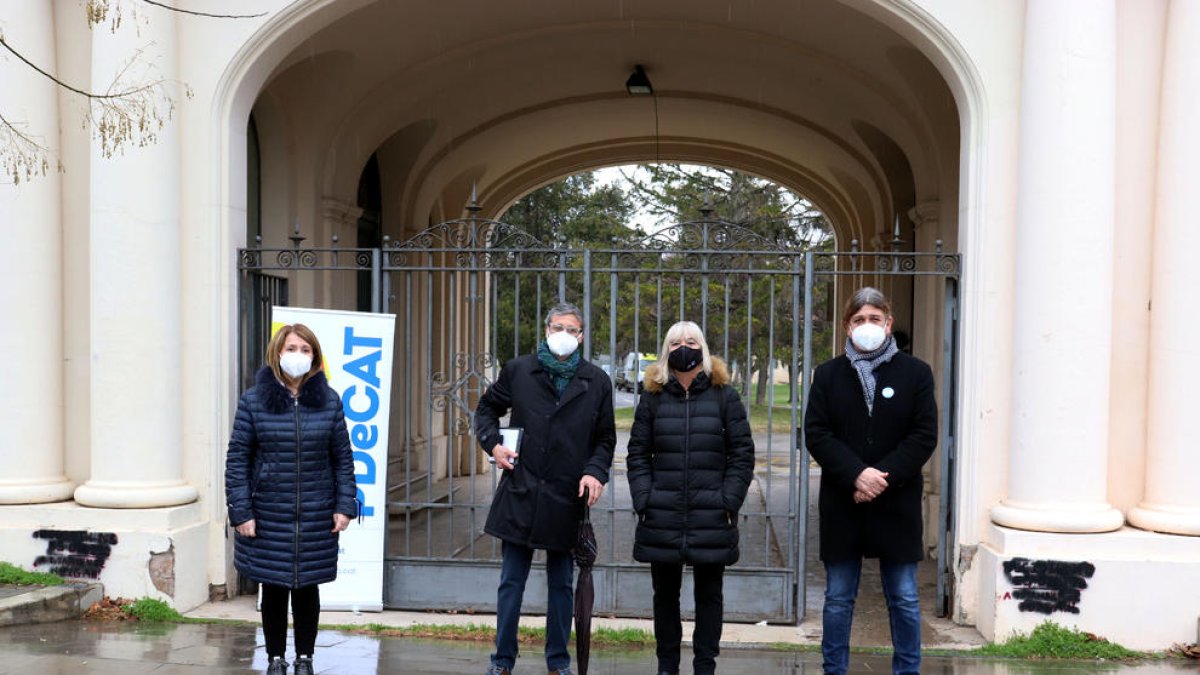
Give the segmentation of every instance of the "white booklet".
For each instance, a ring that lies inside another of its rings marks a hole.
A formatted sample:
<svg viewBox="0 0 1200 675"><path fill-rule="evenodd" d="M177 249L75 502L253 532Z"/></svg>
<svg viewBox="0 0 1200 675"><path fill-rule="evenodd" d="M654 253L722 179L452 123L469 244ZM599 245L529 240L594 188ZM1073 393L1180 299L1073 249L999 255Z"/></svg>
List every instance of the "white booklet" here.
<svg viewBox="0 0 1200 675"><path fill-rule="evenodd" d="M502 439L501 444L505 447L520 453L520 444L523 433L523 429L519 427L502 427L499 429ZM494 459L489 453L487 457L489 463L496 464ZM518 458L514 457L512 462L515 466Z"/></svg>

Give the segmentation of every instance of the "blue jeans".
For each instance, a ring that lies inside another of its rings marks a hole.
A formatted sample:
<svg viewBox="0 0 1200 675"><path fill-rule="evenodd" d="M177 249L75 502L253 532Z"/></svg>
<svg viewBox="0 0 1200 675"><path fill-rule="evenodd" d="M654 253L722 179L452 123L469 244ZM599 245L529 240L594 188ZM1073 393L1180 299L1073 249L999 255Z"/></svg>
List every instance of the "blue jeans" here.
<svg viewBox="0 0 1200 675"><path fill-rule="evenodd" d="M920 638L921 624L916 577L917 563L888 563L880 561L883 591L887 602L893 649L892 669L894 674L920 673ZM841 675L846 673L849 666L849 645L854 607L859 585L862 563L861 558L834 563L825 563L826 575L826 588L823 615L822 651L824 673Z"/></svg>
<svg viewBox="0 0 1200 675"><path fill-rule="evenodd" d="M497 614L496 651L490 656L493 664L512 670L518 653L517 631L526 582L530 570L534 549L508 542L502 542L502 567L497 599ZM547 586L548 590L546 624L546 648L545 653L547 669L551 671L568 668L571 662L568 645L574 610L573 579L573 560L569 552L546 551Z"/></svg>

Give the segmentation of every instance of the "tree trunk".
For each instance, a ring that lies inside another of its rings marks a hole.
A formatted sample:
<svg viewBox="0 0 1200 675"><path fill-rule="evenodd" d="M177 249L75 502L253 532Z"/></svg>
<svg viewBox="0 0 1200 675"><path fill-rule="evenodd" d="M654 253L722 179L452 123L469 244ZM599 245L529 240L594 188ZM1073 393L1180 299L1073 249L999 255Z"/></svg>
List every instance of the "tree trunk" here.
<svg viewBox="0 0 1200 675"><path fill-rule="evenodd" d="M756 390L755 400L755 404L760 406L764 404L768 383L771 379L771 364L769 359L761 359L763 366L759 368Z"/></svg>

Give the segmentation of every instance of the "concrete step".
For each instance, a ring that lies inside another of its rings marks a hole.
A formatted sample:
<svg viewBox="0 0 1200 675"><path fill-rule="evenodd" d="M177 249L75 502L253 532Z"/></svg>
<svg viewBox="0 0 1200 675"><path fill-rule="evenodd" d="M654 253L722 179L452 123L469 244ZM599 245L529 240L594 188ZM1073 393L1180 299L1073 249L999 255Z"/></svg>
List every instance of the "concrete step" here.
<svg viewBox="0 0 1200 675"><path fill-rule="evenodd" d="M102 583L72 583L59 586L35 586L18 588L8 587L9 592L0 595L0 627L15 625L50 622L80 618L93 604L102 600L104 593Z"/></svg>

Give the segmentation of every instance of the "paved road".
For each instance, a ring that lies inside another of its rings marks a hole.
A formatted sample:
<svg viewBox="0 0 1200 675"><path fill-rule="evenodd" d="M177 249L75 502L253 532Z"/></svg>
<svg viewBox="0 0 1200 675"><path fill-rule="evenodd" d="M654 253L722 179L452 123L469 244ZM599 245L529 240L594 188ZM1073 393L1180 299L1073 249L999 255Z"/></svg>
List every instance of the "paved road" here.
<svg viewBox="0 0 1200 675"><path fill-rule="evenodd" d="M618 389L616 389L614 397L614 407L620 409L620 408L633 407L635 404L636 400L635 394Z"/></svg>
<svg viewBox="0 0 1200 675"><path fill-rule="evenodd" d="M262 672L266 665L261 633L256 627L240 625L183 625L69 621L53 624L0 628L0 673L11 674L166 675L187 675ZM349 675L435 675L455 673L482 673L487 665L489 646L483 643L445 642L364 636L331 631L321 631L314 660L318 673ZM993 675L1083 675L1087 673L1110 672L1157 674L1197 672L1193 663L1168 662L1139 665L1118 664L998 661L959 657L926 657L922 670L927 675L950 674ZM717 664L722 675L821 673L819 655L809 652L775 652L726 648ZM654 672L653 650L608 650L593 651L591 675L624 675ZM890 670L888 656L855 654L851 673L885 673ZM526 647L518 664L517 674L546 672L539 647Z"/></svg>

